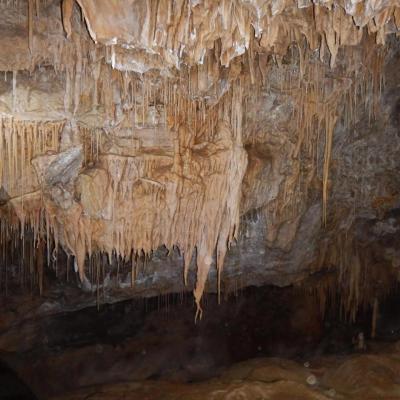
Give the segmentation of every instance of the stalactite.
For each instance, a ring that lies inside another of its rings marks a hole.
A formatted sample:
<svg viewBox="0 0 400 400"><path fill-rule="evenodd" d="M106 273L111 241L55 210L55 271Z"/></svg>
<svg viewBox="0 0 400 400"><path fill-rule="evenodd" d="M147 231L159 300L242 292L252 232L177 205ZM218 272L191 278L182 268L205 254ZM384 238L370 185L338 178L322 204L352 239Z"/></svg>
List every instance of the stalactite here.
<svg viewBox="0 0 400 400"><path fill-rule="evenodd" d="M17 95L17 71L15 70L13 71L12 86L12 111L15 112L16 112L18 102Z"/></svg>
<svg viewBox="0 0 400 400"><path fill-rule="evenodd" d="M333 136L334 129L336 122L337 117L330 114L325 122L326 126L325 131L326 132L325 139L324 165L323 168L323 221L326 226L327 220L327 213L328 191L328 182L330 162L331 157Z"/></svg>
<svg viewBox="0 0 400 400"><path fill-rule="evenodd" d="M67 38L70 38L72 33L72 26L71 21L74 3L74 0L63 0L62 5L62 9L63 25L67 35Z"/></svg>
<svg viewBox="0 0 400 400"><path fill-rule="evenodd" d="M40 181L28 192L24 182L42 178L38 172L30 171L32 159L48 152L57 153L63 121L40 123L1 118L0 127L0 184L6 183L19 219L21 236L25 235L25 226L32 226L36 245L46 246L48 264L60 244L75 260L82 282L86 279L85 260L90 263L89 280L96 285L98 295L100 272L93 267L97 253L105 253L118 264L132 258L131 281L133 287L137 272L134 259L142 250L145 256L163 243L170 249L176 245L181 249L184 259L183 277L186 285L192 256L196 253L197 279L194 293L198 314L201 318L201 301L209 270L216 259L219 299L224 261L227 249L237 236L239 220L240 190L247 163L242 138L246 105L250 97L259 97L264 82L269 91L289 96L293 99L294 132L291 138L294 144L291 156L292 165L279 196L270 206L273 217L280 221L291 219L304 210L310 184L319 163L318 145L320 134L325 134L322 177L323 222L327 224L330 166L335 125L344 103L346 124L354 123L360 97L372 118L378 111L378 99L382 84L383 51L376 53L368 43L364 52L381 56L366 58L361 71L341 71L344 78L333 78L324 57L324 48L330 50L330 68L340 68L340 45L363 45L361 32L341 7L313 6L315 16L303 9L285 13L285 2L269 6L265 15L257 15L241 2L194 3L167 1L167 15L159 14L160 2L147 1L139 40L149 61L155 55L162 57L166 70L172 58L181 70L171 69L161 75L156 69L138 73L118 70L119 44L113 43L110 48L87 43L84 28L75 26L73 1L63 1L63 25L69 40L60 42L58 53L54 55L54 69L65 75L64 109L67 115L73 109L75 119L86 106L85 95L94 111L105 111L105 129L78 124L76 135L83 147L84 161L77 178L85 180L78 196L71 196L71 207L59 207ZM135 143L136 129L156 131L156 124L149 114L158 107L163 109L164 124L174 135L174 148L156 155L117 143L125 139L124 129L129 130L131 143ZM354 259L355 267L349 281L349 302L343 305L346 314L360 301L360 260ZM34 39L33 20L34 0L29 0L29 47L32 53ZM13 69L12 112L18 112L17 69ZM389 14L375 15L376 27L368 25L369 30L377 29L377 40L382 41L382 22ZM27 207L28 195L40 197L40 211ZM83 0L79 2L93 37L90 15ZM348 259L342 262L344 276L348 273ZM276 59L276 67L267 61L271 55ZM95 64L92 69L86 67L87 58ZM319 61L312 52L319 46ZM288 66L284 57L293 59Z"/></svg>
<svg viewBox="0 0 400 400"><path fill-rule="evenodd" d="M387 296L396 285L396 270L388 266L371 265L372 254L364 248L356 240L352 227L345 231L340 231L320 254L320 259L315 267L316 271L324 271L324 274L320 272L317 282L306 281L303 285L304 289L312 292L319 301L322 316L328 309L336 311L336 307L339 307L341 319L350 322L355 322L358 314L362 309L365 313L368 307L372 310L371 335L373 337L379 309L379 302ZM377 272L384 284L379 287L376 283L376 276Z"/></svg>
<svg viewBox="0 0 400 400"><path fill-rule="evenodd" d="M29 34L28 32L29 40L29 47L30 53L33 53L33 20L34 4L34 0L28 0L28 28Z"/></svg>

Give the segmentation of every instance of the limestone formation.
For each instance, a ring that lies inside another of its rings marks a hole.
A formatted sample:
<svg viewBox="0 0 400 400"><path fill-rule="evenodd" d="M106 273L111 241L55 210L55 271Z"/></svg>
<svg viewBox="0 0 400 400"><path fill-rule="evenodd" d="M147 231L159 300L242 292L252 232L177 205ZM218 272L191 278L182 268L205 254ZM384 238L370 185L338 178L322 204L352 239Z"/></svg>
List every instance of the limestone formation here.
<svg viewBox="0 0 400 400"><path fill-rule="evenodd" d="M63 268L70 275L74 265L84 289L105 289L107 275L116 272L117 287L129 286L136 294L138 267L142 262L152 264L163 246L172 256L150 269L154 284L144 286L145 291L158 290L157 274L166 273L168 284L159 291L176 291L176 277L194 292L198 316L202 317L201 298L211 274L210 290L230 290L230 278L243 281L243 286L267 283L283 285L325 275L312 286L324 307L328 297L340 293L344 315L353 320L360 305L376 301L385 291L370 279L378 271L388 288L396 283L399 273L398 248L376 230L391 229L387 236L399 234L398 218L389 216L400 205L398 111L399 58L400 4L397 0L328 1L288 0L120 0L1 0L0 5L0 69L4 76L0 83L0 218L3 274L9 263L21 265L18 280L23 286L30 282L43 290L44 267L58 270L61 251L69 257ZM374 224L367 238L359 227ZM189 278L193 262L197 269L195 282ZM377 244L366 252L361 249L373 242ZM331 279L330 271L340 271Z"/></svg>

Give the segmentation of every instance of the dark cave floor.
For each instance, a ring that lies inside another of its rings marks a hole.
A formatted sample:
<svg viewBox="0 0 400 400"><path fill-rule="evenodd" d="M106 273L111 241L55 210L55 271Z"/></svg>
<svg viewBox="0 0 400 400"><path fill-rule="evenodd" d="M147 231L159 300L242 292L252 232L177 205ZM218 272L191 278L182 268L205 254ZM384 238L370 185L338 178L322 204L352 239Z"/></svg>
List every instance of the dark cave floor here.
<svg viewBox="0 0 400 400"><path fill-rule="evenodd" d="M315 297L304 291L292 288L252 287L230 296L218 305L216 295L209 294L204 298L205 313L202 321L194 325L194 304L190 294L162 296L150 299L130 300L35 318L16 321L7 330L0 333L1 358L4 362L0 369L0 399L34 399L32 392L40 399L55 398L128 398L195 398L196 390L207 398L214 396L207 390L229 394L243 392L245 397L230 398L256 398L254 393L260 393L261 398L284 398L291 395L290 390L305 396L317 395L339 398L359 398L368 382L377 384L378 392L400 397L400 319L397 311L400 307L400 295L393 295L381 306L375 340L370 340L371 322L371 310L359 315L357 323L347 324L336 318L334 312L328 312L322 317ZM358 350L355 339L361 331L366 337L366 350ZM281 388L279 382L288 382Z"/></svg>

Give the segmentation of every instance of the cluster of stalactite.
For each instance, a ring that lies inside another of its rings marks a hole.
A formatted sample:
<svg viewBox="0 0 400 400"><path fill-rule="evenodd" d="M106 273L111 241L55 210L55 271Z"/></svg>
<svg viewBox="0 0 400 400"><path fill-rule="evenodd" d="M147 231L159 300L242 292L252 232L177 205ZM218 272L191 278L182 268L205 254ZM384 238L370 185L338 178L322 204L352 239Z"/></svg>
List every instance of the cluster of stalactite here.
<svg viewBox="0 0 400 400"><path fill-rule="evenodd" d="M67 252L75 257L75 264L82 281L86 281L85 258L95 252L104 252L111 256L114 252L125 261L143 252L147 254L161 245L180 247L185 259L185 279L195 248L197 252L197 281L194 295L201 314L200 300L217 245L217 266L221 272L227 247L236 235L239 218L240 185L246 168L247 158L241 142L242 122L242 87L239 79L218 105L210 110L198 108L175 92L163 91L163 96L170 96L169 109L175 122L172 132L174 136L172 153L164 155L144 154L116 154L116 149L103 153L98 144L90 145L82 158L82 145L68 147L78 138L86 136L84 126L68 132L64 123L57 122L38 124L7 119L2 120L2 153L6 161L2 176L3 187L8 196L7 204L18 217L19 231L24 233L26 223L31 227L38 242L44 237L54 238L54 249L60 243ZM67 178L70 166L68 156L77 166L78 174ZM67 162L64 166L59 157L60 145L66 146ZM144 96L152 96L143 84ZM84 169L83 157L89 165ZM149 111L143 106L143 116ZM31 187L27 190L26 176ZM188 126L187 117L193 123ZM45 226L41 230L44 218Z"/></svg>
<svg viewBox="0 0 400 400"><path fill-rule="evenodd" d="M55 248L50 235L47 244L45 239L46 223L44 219L41 220L41 226L35 228L38 230L35 233L29 225L22 227L16 221L15 225L11 224L9 219L3 219L0 224L0 240L1 246L0 269L0 289L2 294L7 295L15 292L19 290L23 292L27 290L34 294L38 288L40 295L43 291L44 275L44 268L51 265L58 273L57 268Z"/></svg>
<svg viewBox="0 0 400 400"><path fill-rule="evenodd" d="M315 272L311 274L311 278L302 284L304 290L313 294L317 299L320 305L321 314L323 315L327 312L334 312L338 310L341 318L349 322L355 322L360 312L366 312L372 309L372 329L376 321L379 304L394 291L398 289L398 271L391 263L377 258L369 243L362 243L356 238L353 225L345 229L338 230L332 239L322 241L319 254L319 258L313 267Z"/></svg>
<svg viewBox="0 0 400 400"><path fill-rule="evenodd" d="M305 38L313 50L318 49L322 58L328 49L331 57L331 66L335 65L336 57L340 46L360 44L363 34L363 26L371 33L376 34L376 43L383 44L388 33L396 32L400 22L399 8L395 2L382 3L373 1L349 2L344 5L309 1L265 0L242 1L237 0L201 1L194 3L179 0L165 0L157 2L142 2L133 8L126 4L116 4L105 1L78 0L92 37L95 41L106 44L119 44L130 45L138 61L132 68L160 67L163 61L175 67L183 63L194 65L202 62L208 49L212 49L218 39L221 44L220 64L227 67L233 59L244 54L247 48L251 57L251 47L256 43L267 51L273 50L274 55L283 56L286 52L287 48L293 41L300 42ZM73 14L74 0L65 0L64 5L64 25L68 34L72 33L70 19ZM118 60L118 52L114 48L112 60L115 66L130 68ZM103 17L118 20L120 24L104 23Z"/></svg>
<svg viewBox="0 0 400 400"><path fill-rule="evenodd" d="M73 1L63 1L63 13L49 1L2 2L1 7L27 8L28 36L24 61L19 64L0 63L4 70L13 71L11 112L0 119L0 172L2 227L1 245L15 247L16 237L29 244L21 256L35 283L43 274L43 262L32 265L35 252L47 253L48 264L56 259L59 244L73 260L82 282L98 281L101 274L89 272L98 253L133 265L141 254L148 254L163 244L169 249L177 246L184 255L184 281L196 252L197 278L194 295L201 316L200 302L210 267L215 261L220 277L227 249L237 236L240 211L241 185L248 162L243 145L254 140L251 129L244 131L246 106L263 92L275 91L291 98L293 109L291 168L276 199L267 208L268 219L282 221L290 218L306 207L309 190L315 177L321 179L324 223L328 220L329 173L334 127L341 117L350 128L363 103L372 119L377 110L385 51L375 43L382 44L390 26L398 24L398 7L383 7L367 13L367 2L353 13L341 7L330 8L318 4L303 8L289 2L248 2L236 1L200 2L195 6L186 1L143 2L131 22L133 26L130 37L120 37L121 27L117 17L131 14L113 2L78 0L90 33L85 28ZM18 70L24 69L36 74L39 64L52 65L59 78L65 80L63 119L42 122L18 119ZM36 34L47 19L55 40L51 47ZM349 289L353 297L344 308L347 313L360 298ZM362 39L364 26L376 37ZM115 24L102 24L104 15L115 19ZM143 133L148 133L149 143L143 144ZM3 262L16 258L12 251ZM61 25L61 17L67 34L65 39ZM161 143L162 131L166 142Z"/></svg>
<svg viewBox="0 0 400 400"><path fill-rule="evenodd" d="M327 225L330 179L330 164L335 126L339 120L346 130L350 130L360 118L366 116L370 122L379 115L380 96L384 85L383 69L386 51L384 47L376 48L371 40L366 40L356 48L342 48L340 60L347 60L336 68L337 75L333 73L329 66L317 59L307 46L299 50L297 45L291 47L283 64L268 66L260 53L255 60L254 67L257 82L262 82L261 91L265 94L278 93L283 103L286 99L291 106L292 114L291 125L287 127L292 144L289 155L291 166L283 183L283 188L264 210L268 220L277 222L269 224L269 236L272 242L277 231L272 228L301 214L307 207L310 193L316 186L322 190L323 222ZM253 121L245 120L244 124L247 128L244 138L245 143L255 144L264 141L265 134L252 116ZM269 188L260 181L256 190L262 193L264 187ZM254 101L249 105L245 105L245 109L252 107L258 101Z"/></svg>

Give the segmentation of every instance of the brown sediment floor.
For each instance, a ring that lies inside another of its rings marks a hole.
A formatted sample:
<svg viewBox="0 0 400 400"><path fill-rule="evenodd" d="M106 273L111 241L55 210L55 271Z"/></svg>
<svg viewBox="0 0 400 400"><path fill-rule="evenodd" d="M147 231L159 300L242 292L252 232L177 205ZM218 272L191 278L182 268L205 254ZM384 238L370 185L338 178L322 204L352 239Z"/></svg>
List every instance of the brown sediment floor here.
<svg viewBox="0 0 400 400"><path fill-rule="evenodd" d="M118 399L287 399L355 399L359 400L374 399L400 399L400 342L388 345L377 345L368 353L343 356L331 356L309 361L303 364L288 360L276 358L259 358L236 364L225 371L218 378L199 383L189 383L185 384L160 381L126 382L89 387L51 399L53 400Z"/></svg>

